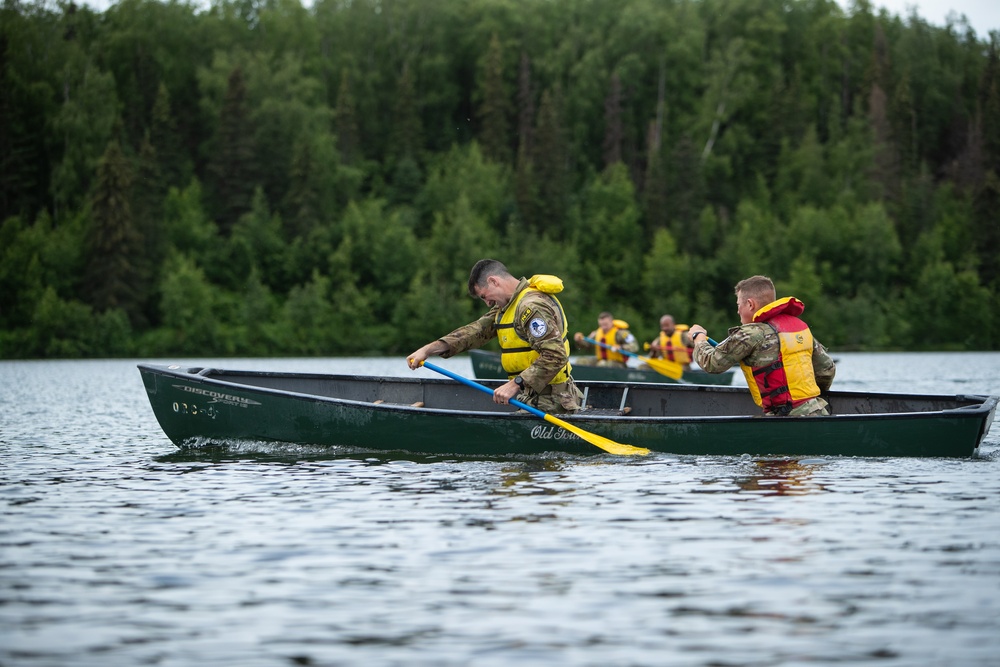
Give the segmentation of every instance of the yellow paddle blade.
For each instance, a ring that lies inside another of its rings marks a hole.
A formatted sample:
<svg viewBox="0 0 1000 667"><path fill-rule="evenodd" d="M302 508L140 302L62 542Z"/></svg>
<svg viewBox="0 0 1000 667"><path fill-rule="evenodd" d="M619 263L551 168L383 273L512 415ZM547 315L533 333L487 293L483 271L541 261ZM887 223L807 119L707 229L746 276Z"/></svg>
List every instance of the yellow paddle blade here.
<svg viewBox="0 0 1000 667"><path fill-rule="evenodd" d="M646 455L650 454L650 450L625 444L621 444L593 433L584 430L548 414L544 415L545 420L571 432L590 443L610 453L618 455Z"/></svg>
<svg viewBox="0 0 1000 667"><path fill-rule="evenodd" d="M683 365L678 362L664 359L657 359L646 357L639 357L639 359L649 365L652 369L661 374L676 380L681 380L684 370Z"/></svg>

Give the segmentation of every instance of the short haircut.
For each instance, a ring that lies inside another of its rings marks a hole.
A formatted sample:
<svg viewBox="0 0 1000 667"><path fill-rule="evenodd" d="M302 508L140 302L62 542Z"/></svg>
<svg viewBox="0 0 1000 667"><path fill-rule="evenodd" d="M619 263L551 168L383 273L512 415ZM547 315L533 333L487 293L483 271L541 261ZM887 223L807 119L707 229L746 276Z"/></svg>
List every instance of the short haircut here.
<svg viewBox="0 0 1000 667"><path fill-rule="evenodd" d="M598 320L609 318L613 319L613 317L612 313L607 311L602 311L598 316Z"/></svg>
<svg viewBox="0 0 1000 667"><path fill-rule="evenodd" d="M775 288L772 281L769 277L761 275L757 275L744 279L737 283L734 290L737 296L741 294L746 298L752 298L762 304L766 304L775 300L776 296Z"/></svg>
<svg viewBox="0 0 1000 667"><path fill-rule="evenodd" d="M468 292L470 296L477 298L476 288L482 288L486 286L487 278L491 276L504 277L512 276L507 268L502 262L492 259L481 259L475 264L471 270L468 285Z"/></svg>

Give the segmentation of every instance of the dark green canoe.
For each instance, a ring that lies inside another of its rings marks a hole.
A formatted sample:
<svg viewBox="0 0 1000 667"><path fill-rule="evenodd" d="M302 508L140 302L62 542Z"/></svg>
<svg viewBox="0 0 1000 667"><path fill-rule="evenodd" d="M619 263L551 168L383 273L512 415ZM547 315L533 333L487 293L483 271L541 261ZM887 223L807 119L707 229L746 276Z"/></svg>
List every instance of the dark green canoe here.
<svg viewBox="0 0 1000 667"><path fill-rule="evenodd" d="M574 379L583 381L587 380L613 382L679 383L678 381L655 371L635 368L622 368L587 366L573 364L572 374ZM503 370L499 353L481 350L469 350L474 376L480 379L506 379L507 375ZM700 369L693 369L683 372L682 382L693 384L718 385L731 385L735 370L731 369L719 374L712 374Z"/></svg>
<svg viewBox="0 0 1000 667"><path fill-rule="evenodd" d="M603 454L601 450L555 424L492 402L488 395L453 380L238 371L195 367L138 365L154 413L166 435L179 447L250 442L291 443L339 448L482 457L537 455L542 453ZM992 421L998 397L915 395L881 393L831 392L830 399L836 414L827 417L761 418L746 388L675 384L580 382L588 409L563 419L579 428L618 442L675 454L778 456L882 456L969 457L975 454ZM483 385L496 386L500 381L484 381Z"/></svg>

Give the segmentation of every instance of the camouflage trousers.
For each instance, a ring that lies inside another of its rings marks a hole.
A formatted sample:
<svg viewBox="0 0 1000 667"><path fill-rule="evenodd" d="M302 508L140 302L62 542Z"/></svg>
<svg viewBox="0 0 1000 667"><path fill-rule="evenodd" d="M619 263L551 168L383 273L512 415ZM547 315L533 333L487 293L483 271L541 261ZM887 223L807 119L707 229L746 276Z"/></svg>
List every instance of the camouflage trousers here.
<svg viewBox="0 0 1000 667"><path fill-rule="evenodd" d="M530 389L517 395L517 400L532 406L548 414L556 414L571 413L581 410L583 395L571 377L566 382L547 386L540 394Z"/></svg>
<svg viewBox="0 0 1000 667"><path fill-rule="evenodd" d="M790 411L787 416L814 416L829 415L829 404L825 399L818 397L806 401L797 406ZM764 413L769 416L774 416L776 413Z"/></svg>

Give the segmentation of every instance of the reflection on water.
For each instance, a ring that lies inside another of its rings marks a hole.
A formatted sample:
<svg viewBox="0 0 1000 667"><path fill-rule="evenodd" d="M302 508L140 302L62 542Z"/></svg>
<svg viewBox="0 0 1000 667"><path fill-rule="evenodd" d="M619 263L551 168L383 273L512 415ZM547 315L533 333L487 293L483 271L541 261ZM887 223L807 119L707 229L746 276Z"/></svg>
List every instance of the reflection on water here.
<svg viewBox="0 0 1000 667"><path fill-rule="evenodd" d="M753 474L737 477L734 481L741 490L761 495L804 495L824 491L824 486L811 480L814 469L825 463L807 462L791 459L766 459L753 462Z"/></svg>
<svg viewBox="0 0 1000 667"><path fill-rule="evenodd" d="M756 459L745 456L739 459L741 463L728 475L712 478L703 478L701 486L693 491L702 494L710 494L737 495L738 500L749 500L756 497L773 496L802 496L826 491L825 485L812 479L814 474L829 463L823 459Z"/></svg>
<svg viewBox="0 0 1000 667"><path fill-rule="evenodd" d="M547 459L537 459L506 466L502 470L499 488L494 492L499 495L548 495L552 496L571 491L571 487L567 488L560 483L566 479L558 473L564 468L563 460Z"/></svg>

